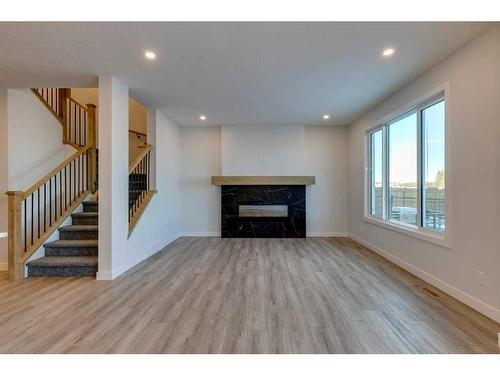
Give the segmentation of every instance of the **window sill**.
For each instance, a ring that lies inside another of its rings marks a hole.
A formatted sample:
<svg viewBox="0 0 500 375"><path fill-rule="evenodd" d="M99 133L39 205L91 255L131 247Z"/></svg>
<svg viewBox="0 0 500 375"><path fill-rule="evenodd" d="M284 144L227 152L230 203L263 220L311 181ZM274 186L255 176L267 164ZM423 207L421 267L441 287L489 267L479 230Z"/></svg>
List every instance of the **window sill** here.
<svg viewBox="0 0 500 375"><path fill-rule="evenodd" d="M443 233L443 235L431 233L427 231L421 230L404 225L400 225L396 223L383 220L369 216L365 216L364 221L369 223L413 237L446 248L451 248L449 241Z"/></svg>

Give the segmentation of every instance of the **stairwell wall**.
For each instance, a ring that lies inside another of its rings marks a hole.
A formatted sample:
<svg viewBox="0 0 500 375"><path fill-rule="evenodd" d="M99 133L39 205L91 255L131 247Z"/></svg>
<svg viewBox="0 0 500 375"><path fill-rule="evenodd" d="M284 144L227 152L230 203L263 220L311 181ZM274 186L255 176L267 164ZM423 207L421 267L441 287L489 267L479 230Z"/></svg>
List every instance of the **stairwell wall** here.
<svg viewBox="0 0 500 375"><path fill-rule="evenodd" d="M22 191L26 190L76 151L73 148L62 143L62 127L30 90L26 89L5 89L0 91L0 232L7 232L7 199L5 192L9 190L17 190ZM5 270L7 266L7 238L0 238L0 270Z"/></svg>

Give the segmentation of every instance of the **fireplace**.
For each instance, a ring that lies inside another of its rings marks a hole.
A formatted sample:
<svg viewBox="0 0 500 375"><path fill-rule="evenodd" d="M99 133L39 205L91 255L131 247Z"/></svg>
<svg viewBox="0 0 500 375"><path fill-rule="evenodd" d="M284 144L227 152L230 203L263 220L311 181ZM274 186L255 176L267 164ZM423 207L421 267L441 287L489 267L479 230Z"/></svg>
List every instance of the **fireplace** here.
<svg viewBox="0 0 500 375"><path fill-rule="evenodd" d="M306 234L306 186L315 184L315 176L212 176L212 185L221 185L221 236L232 238L304 238Z"/></svg>

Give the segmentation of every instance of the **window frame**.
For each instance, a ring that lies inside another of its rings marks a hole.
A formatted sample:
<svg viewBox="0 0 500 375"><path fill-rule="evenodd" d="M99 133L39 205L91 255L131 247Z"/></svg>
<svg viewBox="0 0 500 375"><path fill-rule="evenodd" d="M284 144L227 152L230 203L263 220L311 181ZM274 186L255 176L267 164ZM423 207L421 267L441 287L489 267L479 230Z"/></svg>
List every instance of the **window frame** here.
<svg viewBox="0 0 500 375"><path fill-rule="evenodd" d="M449 141L450 137L449 126L449 84L446 83L377 121L376 125L367 130L365 135L365 194L364 221L373 224L433 243L446 248L451 248L451 211L449 202L451 198L450 175ZM388 216L390 202L388 198L390 161L389 154L389 126L413 113L417 113L417 219L417 225L409 224L392 220ZM425 178L424 174L423 157L424 146L423 137L422 111L444 100L445 121L444 136L445 145L444 149L445 181L445 200L444 209L446 220L445 230L441 232L424 227L422 211L424 192L423 185ZM383 179L383 217L371 214L372 159L371 135L382 129L383 147L382 167Z"/></svg>

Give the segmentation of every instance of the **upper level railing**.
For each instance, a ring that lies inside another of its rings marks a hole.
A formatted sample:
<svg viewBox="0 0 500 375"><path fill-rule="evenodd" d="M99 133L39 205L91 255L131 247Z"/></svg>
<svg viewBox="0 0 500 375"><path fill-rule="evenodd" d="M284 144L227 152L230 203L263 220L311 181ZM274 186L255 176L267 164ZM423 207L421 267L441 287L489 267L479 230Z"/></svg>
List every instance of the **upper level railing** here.
<svg viewBox="0 0 500 375"><path fill-rule="evenodd" d="M31 90L40 98L42 102L52 114L58 118L60 122L63 122L65 118L65 114L67 106L67 102L66 100L69 96L70 89L64 88L36 88Z"/></svg>
<svg viewBox="0 0 500 375"><path fill-rule="evenodd" d="M63 142L71 145L76 148L84 147L89 144L89 135L91 135L89 128L89 118L95 118L95 105L91 104L84 106L69 96L71 95L71 89L62 88L37 88L32 90L35 94L52 114L53 114L63 127Z"/></svg>

